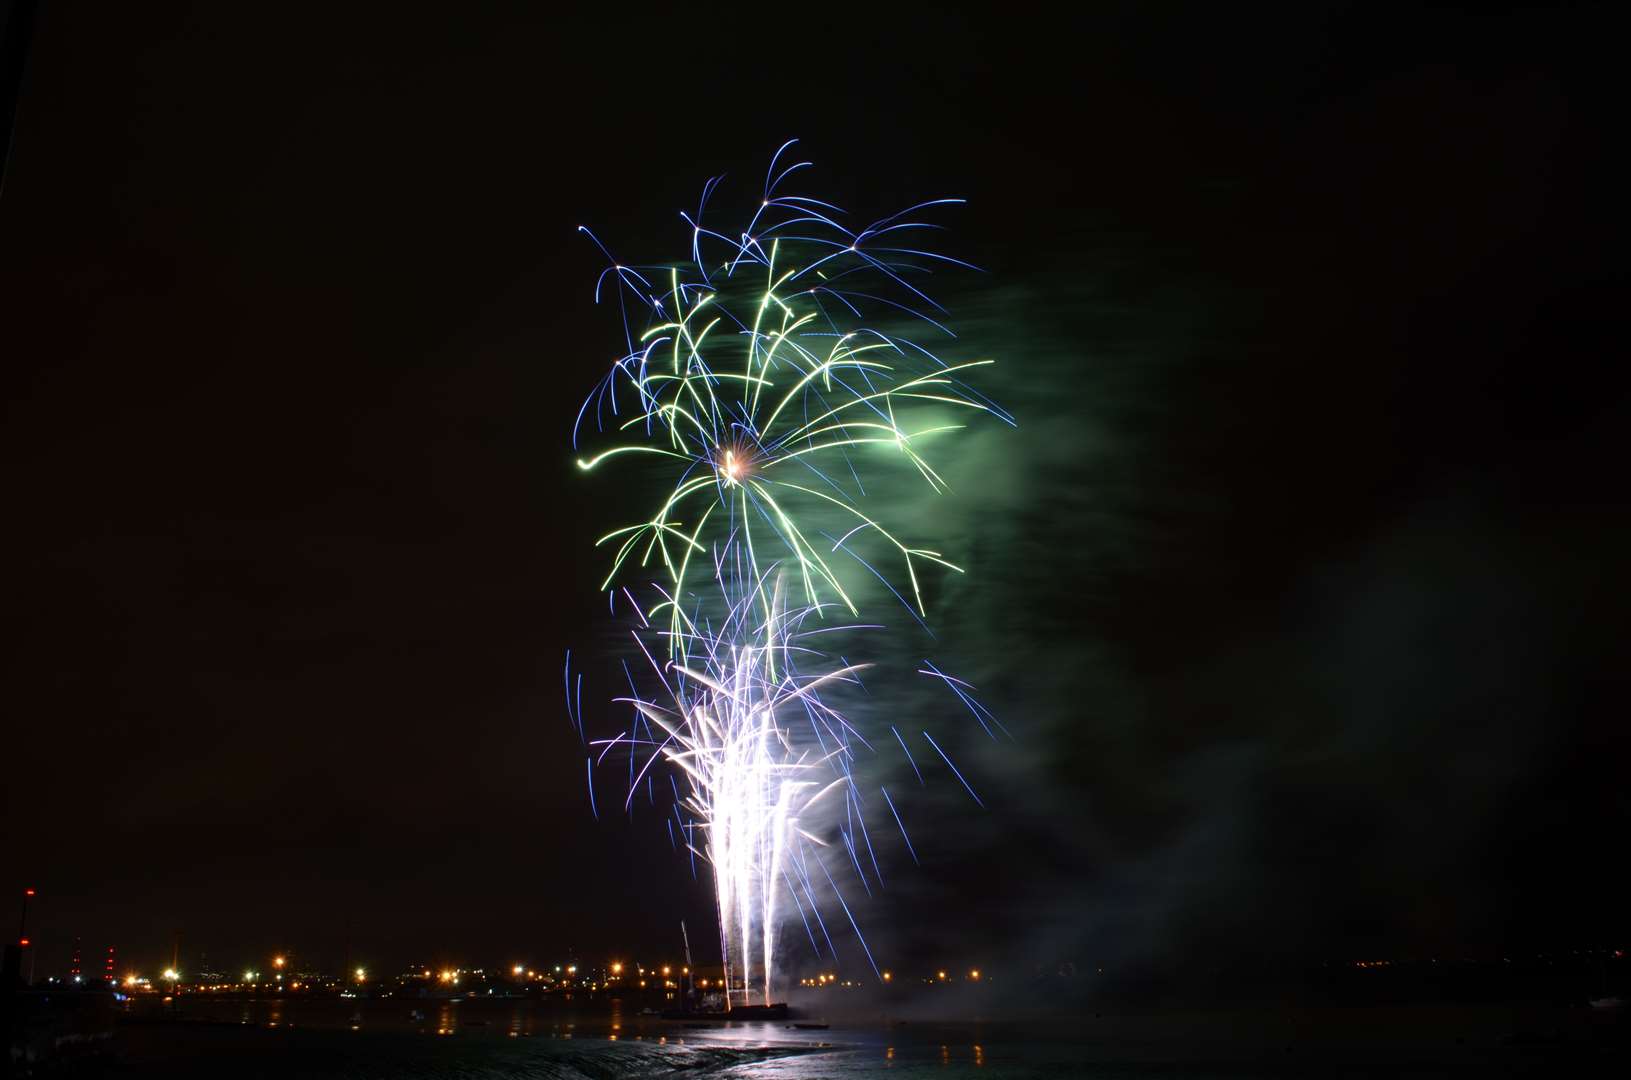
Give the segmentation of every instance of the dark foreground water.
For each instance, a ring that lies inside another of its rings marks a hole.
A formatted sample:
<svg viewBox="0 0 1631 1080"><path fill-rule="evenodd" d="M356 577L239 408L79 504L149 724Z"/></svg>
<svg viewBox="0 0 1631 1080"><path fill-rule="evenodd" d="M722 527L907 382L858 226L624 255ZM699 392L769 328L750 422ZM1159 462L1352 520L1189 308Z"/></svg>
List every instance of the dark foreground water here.
<svg viewBox="0 0 1631 1080"><path fill-rule="evenodd" d="M877 1016L809 1031L787 1023L685 1024L621 1012L574 1013L525 1001L410 1002L262 1001L187 1002L180 1016L147 1005L123 1016L110 1038L86 1045L81 1054L41 1070L41 1075L233 1080L251 1078L482 1080L505 1078L717 1077L846 1080L861 1076L965 1078L1313 1077L1631 1076L1624 1018L1583 1010L1534 1007L1285 1009L1127 1014L1088 1013L1050 1019L941 1021Z"/></svg>

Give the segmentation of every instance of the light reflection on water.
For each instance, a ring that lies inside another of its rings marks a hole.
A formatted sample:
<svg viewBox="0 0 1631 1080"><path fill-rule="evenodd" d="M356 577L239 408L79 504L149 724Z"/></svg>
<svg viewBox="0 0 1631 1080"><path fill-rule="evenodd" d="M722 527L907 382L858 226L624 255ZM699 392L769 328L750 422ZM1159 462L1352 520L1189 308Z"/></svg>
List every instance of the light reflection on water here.
<svg viewBox="0 0 1631 1080"><path fill-rule="evenodd" d="M931 1073L946 1080L985 1069L989 1057L1003 1077L1057 1076L1056 1066L1034 1071L1040 1063L1023 1047L1000 1045L994 1054L974 1025L966 1027L965 1042L948 1040L949 1029L936 1031L882 1027L827 1030L797 1029L787 1022L678 1022L624 1010L620 1002L601 1012L581 1013L531 1000L464 1002L393 999L346 1001L270 998L190 1003L183 1016L206 1027L219 1020L277 1036L277 1042L261 1050L315 1055L321 1045L321 1067L302 1062L289 1073L342 1080L374 1074L401 1055L415 1062L411 1073L423 1078L609 1075L636 1077L682 1072L699 1080L715 1076L782 1078L786 1080L853 1080L856 1075L878 1074L901 1080ZM412 1047L443 1046L428 1060ZM173 1075L195 1076L184 1067ZM231 1077L230 1066L216 1074Z"/></svg>

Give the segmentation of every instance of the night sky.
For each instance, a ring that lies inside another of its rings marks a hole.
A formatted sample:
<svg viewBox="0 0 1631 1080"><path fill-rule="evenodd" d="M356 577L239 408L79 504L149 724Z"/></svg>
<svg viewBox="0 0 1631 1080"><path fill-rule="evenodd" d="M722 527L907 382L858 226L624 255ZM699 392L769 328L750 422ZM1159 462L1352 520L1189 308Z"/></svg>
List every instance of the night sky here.
<svg viewBox="0 0 1631 1080"><path fill-rule="evenodd" d="M1308 5L1246 18L1212 5L1096 7L1070 21L804 8L783 15L557 16L527 9L62 3L40 13L0 209L0 357L4 357L5 895L40 888L30 921L43 968L114 943L136 965L203 953L228 966L286 948L324 962L490 961L677 947L677 918L706 926L712 902L651 817L592 819L560 687L563 653L610 649L593 538L612 526L603 491L572 467L567 428L621 338L591 289L602 264L580 222L647 263L682 256L689 237L677 215L716 173L755 197L770 153L789 137L817 164L804 187L871 219L938 194L967 196L939 247L986 269L946 279L951 317L1002 363L1019 426L998 467L964 463L948 544L978 556L941 640L1016 734L1014 743L957 742L987 811L940 784L915 807L927 863L869 909L871 941L887 955L1158 968L1624 943L1626 894L1613 884L1627 826L1625 392L1606 139L1620 80L1602 8L1469 14Z"/></svg>

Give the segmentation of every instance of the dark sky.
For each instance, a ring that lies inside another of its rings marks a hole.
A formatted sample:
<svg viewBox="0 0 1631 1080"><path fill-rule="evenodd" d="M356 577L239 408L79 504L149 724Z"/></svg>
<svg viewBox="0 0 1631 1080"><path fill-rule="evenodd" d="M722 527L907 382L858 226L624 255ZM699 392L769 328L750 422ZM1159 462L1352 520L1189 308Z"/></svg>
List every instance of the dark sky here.
<svg viewBox="0 0 1631 1080"><path fill-rule="evenodd" d="M970 758L992 808L872 913L874 943L912 957L926 935L1028 962L1061 956L1156 966L1175 956L1308 958L1624 941L1626 897L1611 884L1627 823L1625 392L1606 206L1618 191L1603 144L1618 86L1602 9L1461 13L1305 4L1241 19L1212 5L1099 7L1072 17L879 16L875 9L799 9L788 17L549 15L537 7L328 10L278 4L98 4L48 1L37 27L0 214L0 356L4 356L5 893L41 888L32 923L48 964L76 936L148 963L182 946L236 964L284 947L322 958L490 960L673 945L678 916L704 923L711 903L651 821L591 820L558 685L563 651L601 649L601 502L571 466L566 428L619 339L590 292L601 263L578 223L653 261L684 251L678 213L721 171L755 191L769 153L792 136L818 164L808 187L872 217L947 192L971 199L941 246L990 272L953 283L987 349L1046 380L1016 393L1022 431L1063 432L1070 458L1032 478L1004 533L967 526L971 546L1071 534L1046 560L982 578L981 610L1009 627L1006 645L950 635L1019 739ZM927 805L959 832L969 808Z"/></svg>

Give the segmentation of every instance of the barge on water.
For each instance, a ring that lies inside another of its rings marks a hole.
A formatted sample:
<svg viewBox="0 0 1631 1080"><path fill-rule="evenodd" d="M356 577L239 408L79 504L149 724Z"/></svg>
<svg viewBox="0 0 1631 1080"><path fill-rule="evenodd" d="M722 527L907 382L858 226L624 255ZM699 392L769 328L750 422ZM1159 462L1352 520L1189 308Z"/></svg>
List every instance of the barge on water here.
<svg viewBox="0 0 1631 1080"><path fill-rule="evenodd" d="M789 1016L789 1006L784 1002L765 1005L737 1005L727 1009L708 1008L692 1010L688 1009L666 1009L661 1014L661 1018L675 1020L713 1020L717 1021L732 1020L746 1021L759 1020L786 1020Z"/></svg>

